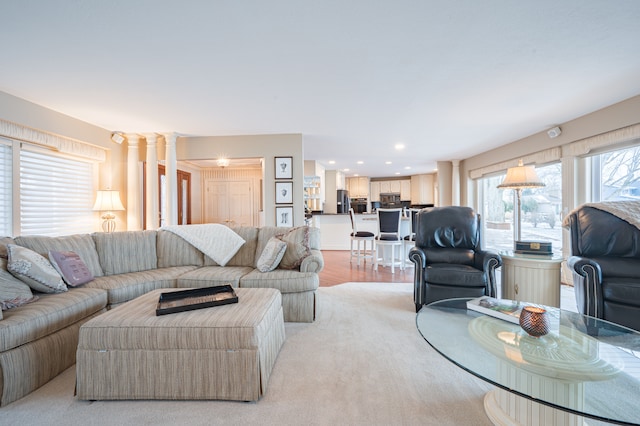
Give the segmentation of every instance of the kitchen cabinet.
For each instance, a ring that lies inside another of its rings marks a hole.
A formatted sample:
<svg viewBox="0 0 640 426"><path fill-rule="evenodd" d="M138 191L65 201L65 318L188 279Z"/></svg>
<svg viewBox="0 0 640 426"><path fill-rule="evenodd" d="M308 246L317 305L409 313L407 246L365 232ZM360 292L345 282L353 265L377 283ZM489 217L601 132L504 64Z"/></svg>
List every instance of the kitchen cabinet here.
<svg viewBox="0 0 640 426"><path fill-rule="evenodd" d="M389 181L381 181L379 182L380 188L380 193L388 193L392 192L391 189L391 182Z"/></svg>
<svg viewBox="0 0 640 426"><path fill-rule="evenodd" d="M430 204L434 203L434 174L423 174L411 176L411 192L410 199L413 204Z"/></svg>
<svg viewBox="0 0 640 426"><path fill-rule="evenodd" d="M401 185L400 192L401 196L401 200L405 201L407 200L411 200L411 180L404 180L400 181Z"/></svg>
<svg viewBox="0 0 640 426"><path fill-rule="evenodd" d="M379 180L374 182L370 182L370 201L375 202L379 202L380 200L380 184Z"/></svg>
<svg viewBox="0 0 640 426"><path fill-rule="evenodd" d="M393 193L401 194L400 195L401 200L412 200L412 181L409 179L403 179L401 180L375 181L370 182L370 201L380 201L380 194Z"/></svg>
<svg viewBox="0 0 640 426"><path fill-rule="evenodd" d="M353 177L351 178L347 178L347 189L351 198L369 198L369 177Z"/></svg>

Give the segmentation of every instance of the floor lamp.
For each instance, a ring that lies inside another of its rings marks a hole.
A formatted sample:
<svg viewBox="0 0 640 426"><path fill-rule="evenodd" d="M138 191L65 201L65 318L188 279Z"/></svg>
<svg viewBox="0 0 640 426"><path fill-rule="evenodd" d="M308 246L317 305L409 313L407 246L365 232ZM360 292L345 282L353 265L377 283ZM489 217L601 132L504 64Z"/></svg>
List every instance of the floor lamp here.
<svg viewBox="0 0 640 426"><path fill-rule="evenodd" d="M496 187L500 189L514 189L517 200L517 205L514 209L514 241L517 242L521 241L521 195L522 189L531 188L544 187L545 185L539 178L535 170L534 166L524 166L522 159L520 159L517 167L508 168L505 178L501 184Z"/></svg>
<svg viewBox="0 0 640 426"><path fill-rule="evenodd" d="M116 228L115 215L112 211L123 211L125 209L120 200L119 191L111 190L98 190L97 193L96 201L93 208L94 211L100 211L104 212L101 217L103 219L102 228L104 232L114 232Z"/></svg>

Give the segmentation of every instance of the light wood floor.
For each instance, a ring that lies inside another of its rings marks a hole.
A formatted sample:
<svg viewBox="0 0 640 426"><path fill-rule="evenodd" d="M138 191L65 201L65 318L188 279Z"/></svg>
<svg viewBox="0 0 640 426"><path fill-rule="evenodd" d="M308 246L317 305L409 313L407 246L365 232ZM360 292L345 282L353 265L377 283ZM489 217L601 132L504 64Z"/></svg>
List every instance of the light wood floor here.
<svg viewBox="0 0 640 426"><path fill-rule="evenodd" d="M322 250L325 263L324 269L319 273L320 283L320 287L327 287L348 282L408 282L413 283L414 268L411 266L402 271L396 268L395 273L391 275L391 268L379 266L377 270L373 270L373 262L361 263L358 267L355 260L351 264L349 251L335 250ZM572 286L566 285L561 285L561 307L564 309L577 312L576 302Z"/></svg>
<svg viewBox="0 0 640 426"><path fill-rule="evenodd" d="M325 264L324 269L319 273L320 282L320 286L325 287L348 282L413 282L414 268L410 266L401 271L397 266L393 275L390 268L379 265L377 270L373 270L373 262L367 261L365 264L362 260L360 266L358 266L355 259L350 263L350 252L341 250L322 250Z"/></svg>

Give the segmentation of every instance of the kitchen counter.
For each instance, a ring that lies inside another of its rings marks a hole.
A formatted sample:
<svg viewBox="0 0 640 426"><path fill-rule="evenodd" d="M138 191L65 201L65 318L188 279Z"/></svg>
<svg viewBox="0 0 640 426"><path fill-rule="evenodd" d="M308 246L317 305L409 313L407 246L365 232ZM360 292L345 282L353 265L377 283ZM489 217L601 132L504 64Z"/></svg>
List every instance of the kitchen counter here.
<svg viewBox="0 0 640 426"><path fill-rule="evenodd" d="M352 231L351 223L349 214L318 214L314 213L311 220L312 226L318 227L320 231L321 244L320 245L321 250L350 250L350 235ZM370 213L366 214L355 214L356 224L358 231L368 231L377 234L377 215ZM406 224L406 233L408 233L408 219L403 219L403 230Z"/></svg>

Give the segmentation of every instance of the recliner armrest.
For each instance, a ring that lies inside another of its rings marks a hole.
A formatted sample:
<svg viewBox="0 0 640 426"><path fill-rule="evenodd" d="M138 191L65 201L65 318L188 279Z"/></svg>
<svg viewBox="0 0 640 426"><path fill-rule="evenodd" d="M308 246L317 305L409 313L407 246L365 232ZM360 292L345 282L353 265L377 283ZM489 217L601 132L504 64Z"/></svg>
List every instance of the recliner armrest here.
<svg viewBox="0 0 640 426"><path fill-rule="evenodd" d="M570 256L567 260L567 264L571 269L572 271L594 283L602 283L602 271L600 265L594 260L589 258L578 256Z"/></svg>
<svg viewBox="0 0 640 426"><path fill-rule="evenodd" d="M492 250L480 250L475 253L474 263L474 267L481 270L485 271L494 270L501 266L502 266L502 258L496 251Z"/></svg>
<svg viewBox="0 0 640 426"><path fill-rule="evenodd" d="M426 254L423 249L414 246L410 250L408 256L410 261L414 263L416 268L424 269L426 266Z"/></svg>

